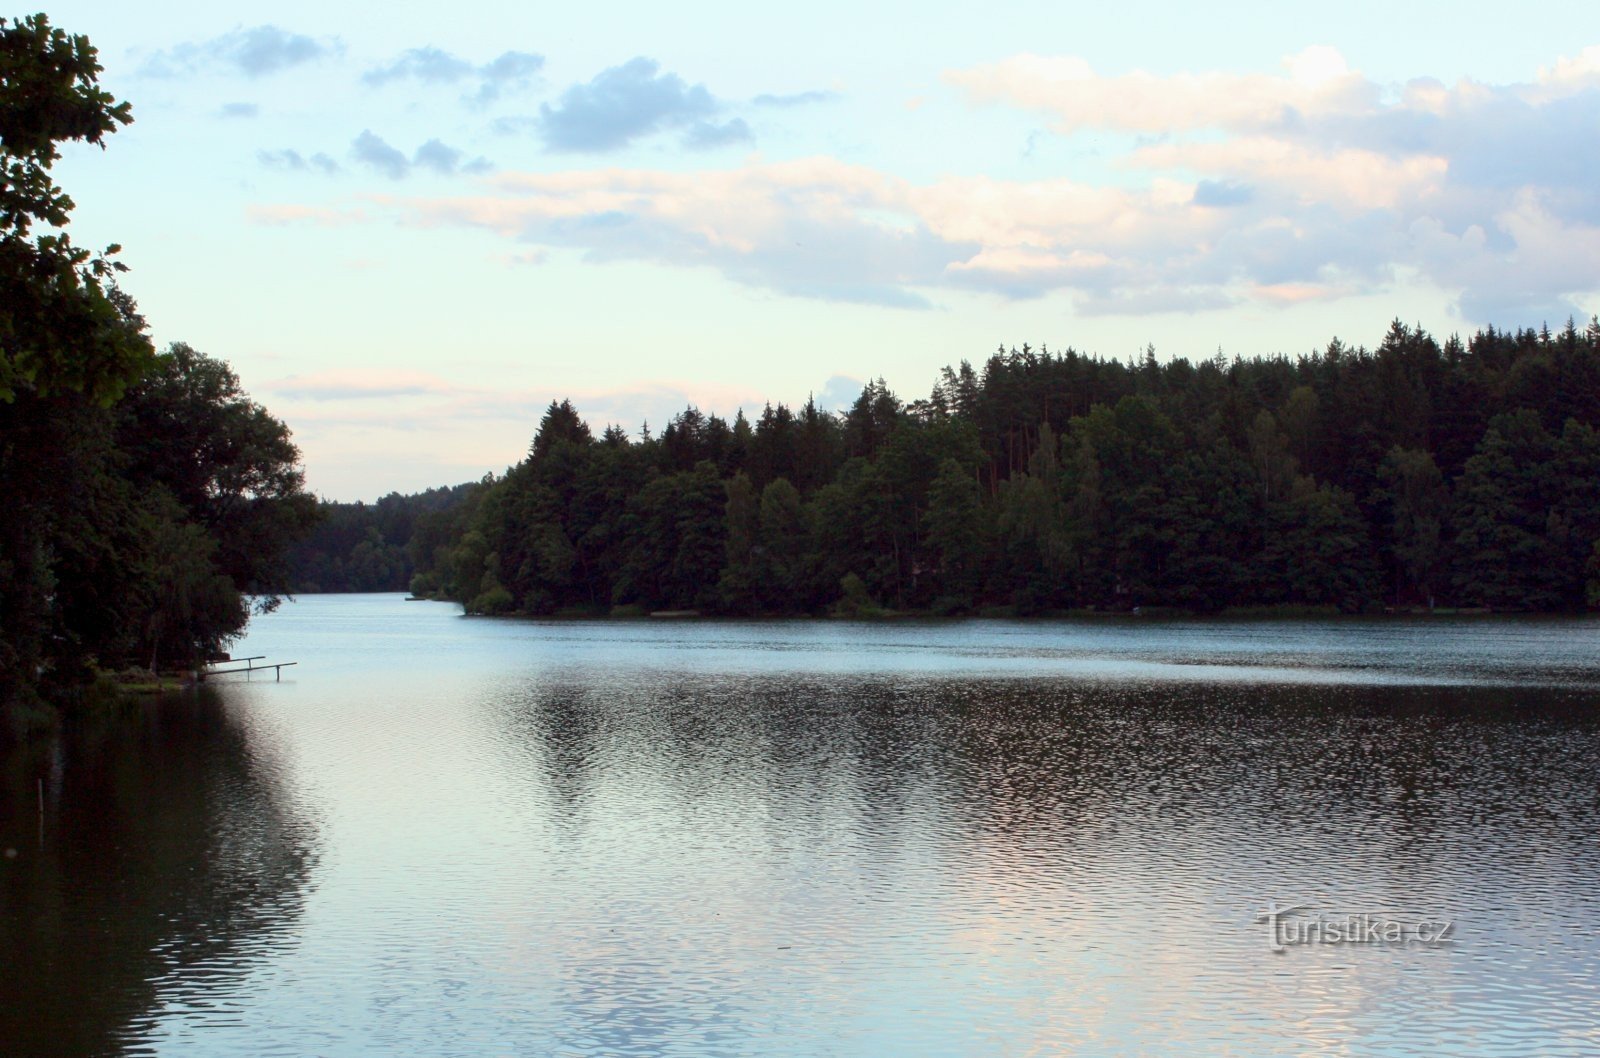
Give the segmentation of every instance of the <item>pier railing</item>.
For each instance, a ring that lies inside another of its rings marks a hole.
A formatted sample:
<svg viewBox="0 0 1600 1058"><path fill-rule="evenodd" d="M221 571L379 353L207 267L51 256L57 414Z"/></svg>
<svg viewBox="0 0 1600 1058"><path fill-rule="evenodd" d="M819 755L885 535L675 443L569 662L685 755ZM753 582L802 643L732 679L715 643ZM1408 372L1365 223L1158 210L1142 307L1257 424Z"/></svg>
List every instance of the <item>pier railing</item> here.
<svg viewBox="0 0 1600 1058"><path fill-rule="evenodd" d="M257 665L253 663L266 659L264 655L244 658L230 659L216 664L232 664L243 661L245 666L225 669L203 669L197 673L198 678L203 680L212 676L242 673L246 674L248 680L254 672L274 671L276 681L281 681L281 669L293 666L298 662L288 662Z"/></svg>

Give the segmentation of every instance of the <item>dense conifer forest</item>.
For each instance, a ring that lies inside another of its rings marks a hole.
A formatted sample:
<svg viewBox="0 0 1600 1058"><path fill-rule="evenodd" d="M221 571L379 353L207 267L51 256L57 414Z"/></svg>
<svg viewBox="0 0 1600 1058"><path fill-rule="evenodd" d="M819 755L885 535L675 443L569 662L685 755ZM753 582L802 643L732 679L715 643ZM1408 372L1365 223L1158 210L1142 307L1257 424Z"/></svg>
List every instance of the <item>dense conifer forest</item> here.
<svg viewBox="0 0 1600 1058"><path fill-rule="evenodd" d="M301 553L301 584L395 587L402 543L414 593L462 601L470 612L549 614L686 610L730 614L1052 612L1170 607L1198 613L1253 606L1336 608L1347 612L1444 607L1572 612L1600 601L1600 324L1512 332L1490 329L1444 342L1396 321L1374 351L1333 342L1314 356L1120 361L1026 346L945 370L928 397L905 402L878 379L842 414L769 405L754 422L685 410L656 435L628 436L614 426L597 435L569 402L551 403L524 458L502 476L428 500L392 498L328 522L349 525L337 555Z"/></svg>

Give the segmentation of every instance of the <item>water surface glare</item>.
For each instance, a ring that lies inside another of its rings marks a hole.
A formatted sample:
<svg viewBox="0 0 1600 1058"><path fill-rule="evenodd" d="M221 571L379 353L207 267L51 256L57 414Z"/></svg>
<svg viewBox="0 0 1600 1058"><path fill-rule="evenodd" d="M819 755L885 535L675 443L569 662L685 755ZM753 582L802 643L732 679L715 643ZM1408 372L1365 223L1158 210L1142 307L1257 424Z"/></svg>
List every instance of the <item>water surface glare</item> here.
<svg viewBox="0 0 1600 1058"><path fill-rule="evenodd" d="M1591 1055L1600 1053L1600 629L1596 620L917 622L524 621L462 618L456 608L386 596L309 596L256 623L235 653L298 661L282 678L232 679L115 721L71 724L58 739L1 752L0 881L0 1055L219 1055ZM1312 921L1450 922L1442 941L1307 942ZM1290 934L1259 917L1267 906L1299 905Z"/></svg>

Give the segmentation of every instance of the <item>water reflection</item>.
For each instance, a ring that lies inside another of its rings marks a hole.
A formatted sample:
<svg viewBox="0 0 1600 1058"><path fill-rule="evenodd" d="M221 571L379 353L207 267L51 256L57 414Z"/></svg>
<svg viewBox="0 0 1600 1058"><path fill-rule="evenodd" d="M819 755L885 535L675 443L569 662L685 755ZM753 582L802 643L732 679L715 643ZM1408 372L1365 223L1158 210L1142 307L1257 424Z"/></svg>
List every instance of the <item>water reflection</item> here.
<svg viewBox="0 0 1600 1058"><path fill-rule="evenodd" d="M980 623L889 627L828 624L579 624L462 620L445 607L363 599L308 599L258 624L244 650L302 661L291 680L220 688L220 703L154 714L114 751L65 747L60 774L87 786L58 803L103 806L108 819L58 823L76 846L7 876L7 938L36 928L16 901L71 903L27 958L63 997L35 1004L46 981L6 977L5 1010L31 1003L25 1040L70 1040L54 1054L144 1048L181 1055L337 1054L914 1055L1113 1053L1255 1054L1584 1054L1600 1052L1600 702L1589 654L1594 623L1063 626ZM1256 915L1270 900L1349 912L1429 912L1458 922L1454 942L1438 947L1302 946L1277 954ZM8 766L6 841L26 839L33 760ZM55 950L80 943L81 921L101 954L52 965Z"/></svg>
<svg viewBox="0 0 1600 1058"><path fill-rule="evenodd" d="M229 992L252 964L290 941L312 857L306 834L286 808L266 745L250 739L214 696L185 697L92 721L70 722L56 738L0 751L0 845L8 859L0 863L0 952L0 1040L7 1055L97 1055L139 1052L156 1015L181 1019L187 1009L223 1010L241 997ZM37 808L42 782L43 818ZM168 994L182 980L181 995Z"/></svg>
<svg viewBox="0 0 1600 1058"><path fill-rule="evenodd" d="M1593 929L1600 854L1595 845L1597 732L1592 700L1559 690L1194 685L861 678L690 678L657 672L552 682L509 701L493 696L479 703L503 750L502 770L522 777L527 831L589 869L537 868L528 882L561 909L522 950L541 952L533 982L554 995L533 1021L541 1034L576 1053L876 1053L963 1053L975 1039L1006 1044L1000 1050L1283 1053L1285 1036L1336 1050L1381 1040L1398 1053L1432 1054L1520 1029L1539 1054L1593 1046L1594 1008L1579 1003L1600 971ZM1273 898L1356 912L1412 908L1456 920L1460 932L1449 950L1271 952L1253 912Z"/></svg>

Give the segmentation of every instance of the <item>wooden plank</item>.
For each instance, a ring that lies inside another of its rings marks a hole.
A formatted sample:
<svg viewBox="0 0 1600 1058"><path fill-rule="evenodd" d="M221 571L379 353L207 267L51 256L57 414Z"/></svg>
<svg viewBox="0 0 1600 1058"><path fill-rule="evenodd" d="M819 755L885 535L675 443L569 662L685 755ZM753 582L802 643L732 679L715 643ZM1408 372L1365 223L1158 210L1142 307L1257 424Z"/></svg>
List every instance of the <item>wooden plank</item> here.
<svg viewBox="0 0 1600 1058"><path fill-rule="evenodd" d="M267 656L263 655L240 658L230 658L223 660L205 663L211 665L230 664L244 662L252 662L256 660L262 660Z"/></svg>
<svg viewBox="0 0 1600 1058"><path fill-rule="evenodd" d="M211 671L200 673L202 677L225 674L260 672L268 670L277 670L298 664L296 661L286 663L277 663L269 665Z"/></svg>

